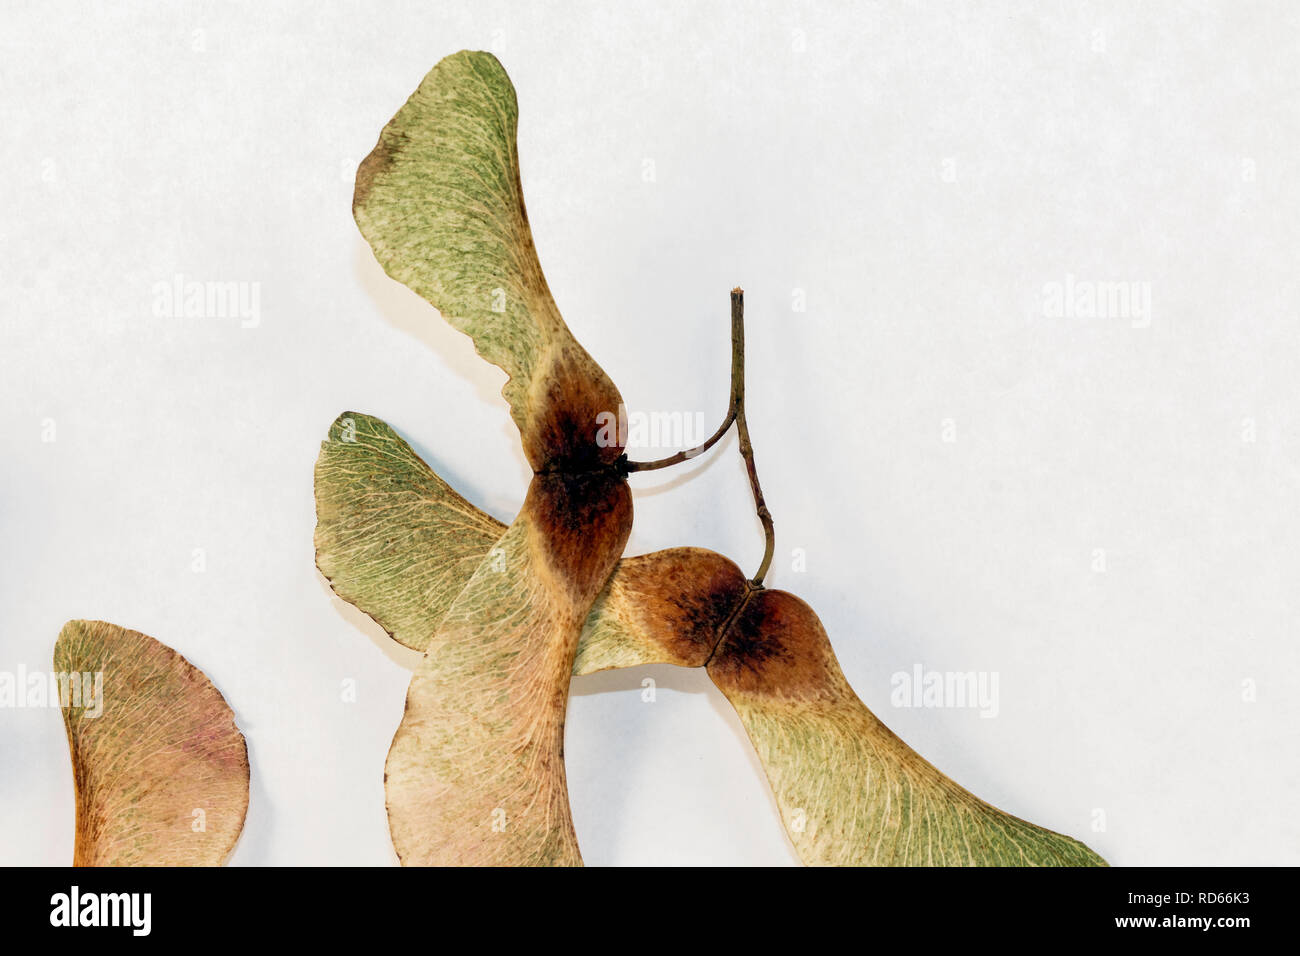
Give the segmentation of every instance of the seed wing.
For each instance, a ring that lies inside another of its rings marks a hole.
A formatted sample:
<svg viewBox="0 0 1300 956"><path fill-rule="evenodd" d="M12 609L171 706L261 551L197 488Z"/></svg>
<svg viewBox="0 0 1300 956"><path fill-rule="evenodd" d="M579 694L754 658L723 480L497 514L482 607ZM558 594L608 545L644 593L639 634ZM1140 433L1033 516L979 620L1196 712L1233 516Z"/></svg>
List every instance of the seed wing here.
<svg viewBox="0 0 1300 956"><path fill-rule="evenodd" d="M57 674L102 675L102 694L91 700L70 698L63 711L76 783L76 834L74 866L154 866L221 865L233 849L243 826L249 798L249 767L246 744L229 705L205 675L174 650L141 633L103 622L73 621L64 626L55 645L54 668Z"/></svg>

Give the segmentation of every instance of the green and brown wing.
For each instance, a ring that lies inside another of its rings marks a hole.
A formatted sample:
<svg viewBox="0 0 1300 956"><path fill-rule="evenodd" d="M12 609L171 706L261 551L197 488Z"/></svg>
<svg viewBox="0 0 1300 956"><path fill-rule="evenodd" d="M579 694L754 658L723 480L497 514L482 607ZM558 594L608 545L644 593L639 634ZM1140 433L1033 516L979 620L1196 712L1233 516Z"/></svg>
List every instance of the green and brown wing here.
<svg viewBox="0 0 1300 956"><path fill-rule="evenodd" d="M783 591L761 590L752 593L734 619L708 665L709 676L734 706L759 756L780 807L787 832L803 862L812 865L973 866L1105 866L1102 858L1078 841L1004 813L961 788L901 740L862 703L844 678L822 625L807 603Z"/></svg>
<svg viewBox="0 0 1300 956"><path fill-rule="evenodd" d="M73 621L64 626L54 648L54 669L59 679L76 788L76 830L74 866L160 866L221 865L233 849L242 829L249 801L249 767L246 744L229 705L205 675L174 650L141 633L103 622Z"/></svg>
<svg viewBox="0 0 1300 956"><path fill-rule="evenodd" d="M468 503L434 472L384 421L361 413L347 412L337 418L321 448L315 471L317 520L315 540L317 566L339 596L373 617L400 645L423 652L448 609L507 527Z"/></svg>
<svg viewBox="0 0 1300 956"><path fill-rule="evenodd" d="M516 138L518 112L515 91L501 64L490 53L462 51L439 62L381 133L379 142L358 169L353 209L359 227L385 271L434 305L453 326L471 336L480 355L509 374L503 393L521 433L525 454L536 471L614 461L622 449L595 447L598 414L618 411L619 397L614 385L571 335L554 302L540 266L522 196Z"/></svg>
<svg viewBox="0 0 1300 956"><path fill-rule="evenodd" d="M569 809L563 759L564 722L574 653L590 607L621 552L631 524L631 495L625 482L613 475L578 478L535 476L519 516L485 558L438 625L411 682L405 712L386 761L386 789L391 834L399 857L406 865L576 865L582 863ZM578 521L557 520L557 514L578 515Z"/></svg>

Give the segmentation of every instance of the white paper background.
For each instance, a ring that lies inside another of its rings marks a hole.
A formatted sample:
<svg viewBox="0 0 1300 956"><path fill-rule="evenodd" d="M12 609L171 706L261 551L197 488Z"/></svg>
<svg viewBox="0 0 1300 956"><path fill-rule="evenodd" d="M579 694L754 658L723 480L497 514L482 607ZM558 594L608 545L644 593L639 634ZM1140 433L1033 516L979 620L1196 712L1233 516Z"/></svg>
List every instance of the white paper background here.
<svg viewBox="0 0 1300 956"><path fill-rule="evenodd" d="M145 631L182 651L226 693L250 742L254 796L236 864L381 864L391 861L382 794L382 760L402 709L406 676L329 593L313 567L312 464L329 423L346 408L383 416L468 498L508 521L529 479L499 388L504 378L418 298L382 275L349 216L353 173L386 122L438 58L465 47L496 51L519 89L524 192L547 277L571 328L638 409L722 414L727 386L727 290L747 288L750 424L779 542L770 584L797 592L820 613L854 688L896 732L963 785L1008 811L1083 839L1115 864L1300 863L1297 793L1297 623L1300 139L1299 9L1292 4L854 5L306 4L7 5L0 40L1 331L0 670L47 668L55 635L67 618L96 617ZM565 749L576 825L589 864L789 863L794 860L743 731L702 673L655 667L576 680ZM57 711L0 710L0 864L70 861L74 795ZM638 478L632 553L685 543L716 548L752 570L763 546L733 438L691 468ZM890 675L914 667L999 674L1000 713L891 707ZM153 287L175 277L260 284L261 323L154 316ZM1149 282L1152 321L1045 317L1044 288L1066 280ZM645 676L659 682L654 704L640 699Z"/></svg>

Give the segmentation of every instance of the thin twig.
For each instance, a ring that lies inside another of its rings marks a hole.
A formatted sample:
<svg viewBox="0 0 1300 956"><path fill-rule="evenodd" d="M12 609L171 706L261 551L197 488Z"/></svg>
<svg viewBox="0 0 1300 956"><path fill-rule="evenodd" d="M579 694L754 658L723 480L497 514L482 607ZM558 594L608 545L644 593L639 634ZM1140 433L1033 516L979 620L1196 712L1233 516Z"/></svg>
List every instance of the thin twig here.
<svg viewBox="0 0 1300 956"><path fill-rule="evenodd" d="M722 423L712 436L703 443L693 448L678 452L666 458L646 462L628 461L623 466L628 473L650 471L666 468L694 458L707 451L723 437L737 418L743 398L743 370L744 366L743 341L743 292L741 311L738 319L735 302L739 289L732 293L733 306L732 313L732 354L731 383L728 410Z"/></svg>
<svg viewBox="0 0 1300 956"><path fill-rule="evenodd" d="M755 503L756 513L764 529L765 541L764 557L758 571L750 583L756 588L761 588L774 554L774 524L763 497L756 470L752 445L745 416L744 397L744 315L743 290L738 287L731 291L731 326L732 348L731 389L727 414L722 424L708 440L700 445L665 458L648 462L624 461L623 468L628 473L657 470L684 462L705 452L724 436L733 423L737 426L740 452L744 460Z"/></svg>
<svg viewBox="0 0 1300 956"><path fill-rule="evenodd" d="M654 461L642 462L628 460L623 467L627 473L657 470L679 464L705 452L724 436L736 418L736 412L734 406L728 409L727 415L723 422L714 434L705 442L694 448L678 452L668 457Z"/></svg>
<svg viewBox="0 0 1300 956"><path fill-rule="evenodd" d="M743 318L744 302L742 289L736 287L731 293L733 352L733 403L735 407L735 422L738 433L740 454L744 460L755 503L756 513L763 527L765 539L764 558L750 584L760 589L773 558L775 541L774 523L764 499L757 475L752 444L747 424L744 399L744 329Z"/></svg>

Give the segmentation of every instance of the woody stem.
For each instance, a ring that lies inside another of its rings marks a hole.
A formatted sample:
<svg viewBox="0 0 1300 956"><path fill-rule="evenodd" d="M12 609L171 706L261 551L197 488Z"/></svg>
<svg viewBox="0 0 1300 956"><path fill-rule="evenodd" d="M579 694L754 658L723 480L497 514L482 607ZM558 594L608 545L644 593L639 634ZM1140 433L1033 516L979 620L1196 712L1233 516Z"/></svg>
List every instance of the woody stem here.
<svg viewBox="0 0 1300 956"><path fill-rule="evenodd" d="M734 423L738 430L740 452L745 463L758 517L764 529L765 549L761 564L751 583L755 587L762 587L764 578L770 567L774 552L774 523L763 497L756 470L752 445L745 415L744 390L744 305L743 290L737 287L731 291L731 332L732 344L731 389L727 414L716 432L704 443L662 459L646 462L626 461L624 467L627 473L656 470L672 466L696 457L709 449L720 440Z"/></svg>

